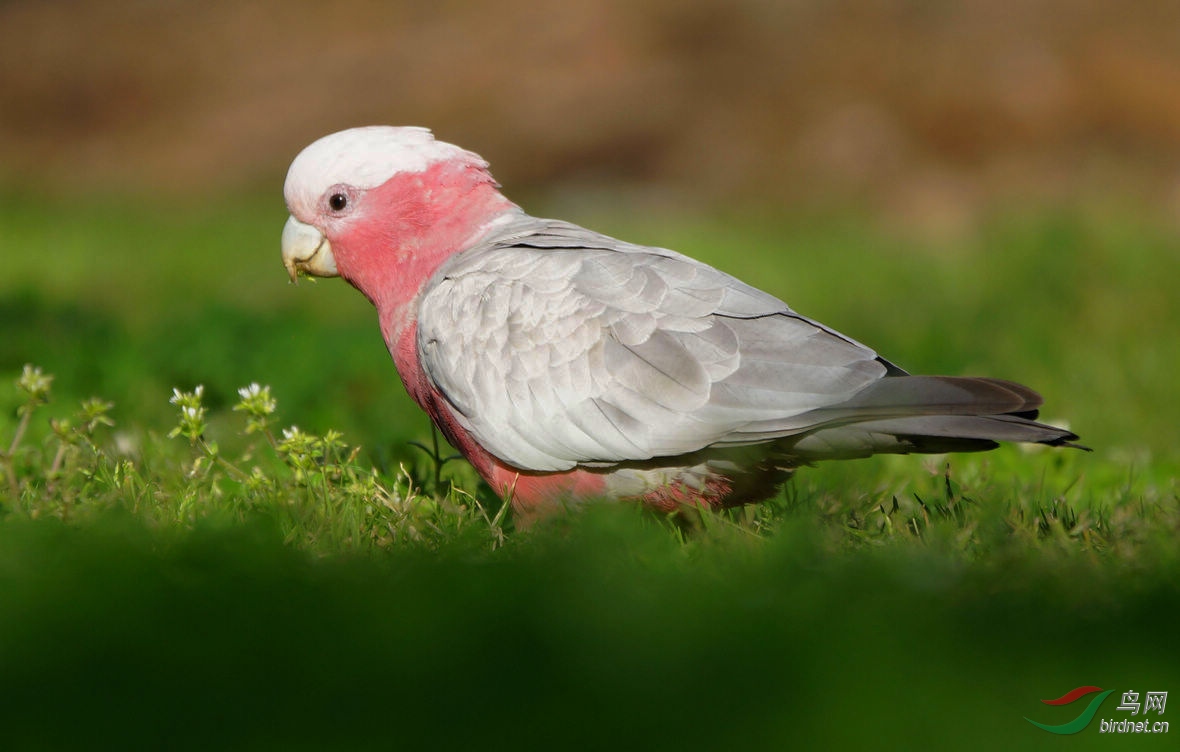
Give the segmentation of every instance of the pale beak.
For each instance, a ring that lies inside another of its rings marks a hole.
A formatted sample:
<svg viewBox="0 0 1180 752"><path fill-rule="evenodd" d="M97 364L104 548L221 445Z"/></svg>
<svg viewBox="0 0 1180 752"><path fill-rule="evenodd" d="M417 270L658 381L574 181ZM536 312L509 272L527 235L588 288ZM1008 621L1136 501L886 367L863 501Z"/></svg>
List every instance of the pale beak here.
<svg viewBox="0 0 1180 752"><path fill-rule="evenodd" d="M293 283L297 281L298 275L302 273L310 276L329 277L338 276L335 260L329 242L323 234L313 226L303 223L291 216L283 227L281 245L283 263Z"/></svg>

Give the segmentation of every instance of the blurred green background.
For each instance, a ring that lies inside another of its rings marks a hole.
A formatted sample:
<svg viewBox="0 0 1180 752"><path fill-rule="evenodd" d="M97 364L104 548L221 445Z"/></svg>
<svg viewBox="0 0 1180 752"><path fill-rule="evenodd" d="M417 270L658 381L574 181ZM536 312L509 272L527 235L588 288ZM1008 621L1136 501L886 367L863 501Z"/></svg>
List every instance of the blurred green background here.
<svg viewBox="0 0 1180 752"><path fill-rule="evenodd" d="M330 131L367 123L417 124L488 158L507 195L535 214L561 217L634 241L677 248L762 287L914 371L1011 377L1043 392L1048 421L1067 421L1096 452L1066 458L1085 504L1177 499L1175 375L1180 368L1180 4L1158 0L668 2L232 2L46 3L0 2L0 384L9 384L29 361L56 375L52 416L95 394L115 402L116 436L131 448L174 425L171 389L206 385L214 437L232 446L238 429L219 422L243 384L272 385L284 421L318 432L337 427L382 471L416 458L407 441L429 439L429 424L404 396L366 300L339 281L290 286L277 258L285 167L301 147ZM119 517L87 528L5 518L0 533L0 718L15 748L100 747L136 737L153 747L420 748L426 746L900 747L1033 748L1058 740L1023 721L1066 722L1073 711L1038 703L1086 683L1119 690L1180 690L1172 625L1180 609L1174 539L1161 537L1146 559L1091 552L963 559L933 542L913 550L833 550L827 528L790 520L768 545L678 543L647 517L604 513L565 535L525 537L493 555L463 541L442 552L318 560L286 548L269 527L204 525L194 532L152 529ZM804 471L805 482L853 498L897 479L897 463L876 460ZM1017 477L1037 477L1050 459L1004 449L990 460ZM12 434L18 397L0 387L0 443ZM1060 744L1080 748L1112 742L1091 729ZM928 476L923 459L909 458L901 475Z"/></svg>

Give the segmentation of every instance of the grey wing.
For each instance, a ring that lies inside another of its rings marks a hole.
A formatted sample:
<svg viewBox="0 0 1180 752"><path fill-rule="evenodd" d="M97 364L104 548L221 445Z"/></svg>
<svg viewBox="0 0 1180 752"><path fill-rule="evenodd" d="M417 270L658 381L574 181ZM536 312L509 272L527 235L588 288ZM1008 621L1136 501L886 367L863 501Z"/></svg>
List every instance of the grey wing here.
<svg viewBox="0 0 1180 752"><path fill-rule="evenodd" d="M476 247L453 258L432 278L419 307L418 346L425 374L444 397L459 423L493 454L513 466L532 471L567 470L579 464L600 464L682 454L714 445L755 443L799 432L815 424L806 414L846 401L891 369L871 350L792 312L783 302L709 266L668 250L630 245L569 224L522 217Z"/></svg>

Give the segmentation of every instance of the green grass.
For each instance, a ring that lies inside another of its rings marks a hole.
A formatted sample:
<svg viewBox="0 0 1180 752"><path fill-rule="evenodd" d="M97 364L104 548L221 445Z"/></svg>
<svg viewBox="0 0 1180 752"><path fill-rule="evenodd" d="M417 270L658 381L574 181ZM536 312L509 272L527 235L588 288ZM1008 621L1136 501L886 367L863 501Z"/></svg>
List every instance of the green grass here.
<svg viewBox="0 0 1180 752"><path fill-rule="evenodd" d="M285 215L277 200L240 197L184 208L148 202L60 202L8 196L0 204L6 262L0 304L0 723L6 748L439 748L659 746L669 748L1038 748L1056 740L1023 719L1064 724L1081 709L1040 704L1082 684L1137 691L1178 691L1180 672L1171 634L1180 609L1175 374L1180 371L1177 230L1124 209L1001 215L969 237L939 245L908 240L847 216L796 218L570 217L628 238L675 247L756 283L913 371L996 375L1029 383L1047 396L1046 419L1067 420L1095 452L1002 450L975 456L878 458L806 468L770 504L678 521L606 505L523 532L463 462L441 467L410 442L432 446L428 421L405 398L364 298L337 281L289 286L278 262L277 235ZM1109 745L1097 723L1061 743L1074 748ZM273 413L262 395L238 395L252 381L269 386ZM1123 719L1113 695L1098 717ZM1160 749L1165 736L1135 738L1134 745Z"/></svg>

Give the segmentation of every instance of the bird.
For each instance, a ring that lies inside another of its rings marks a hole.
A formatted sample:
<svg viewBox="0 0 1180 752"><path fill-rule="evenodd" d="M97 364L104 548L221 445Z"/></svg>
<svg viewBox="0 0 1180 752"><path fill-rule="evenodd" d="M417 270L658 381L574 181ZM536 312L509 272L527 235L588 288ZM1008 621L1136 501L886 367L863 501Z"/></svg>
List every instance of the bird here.
<svg viewBox="0 0 1180 752"><path fill-rule="evenodd" d="M568 222L531 216L503 195L482 156L436 138L426 127L370 126L344 130L319 138L296 155L285 178L284 196L289 215L281 235L282 262L293 283L301 276L341 277L373 303L385 344L408 394L491 488L524 517L593 500L633 501L667 513L695 507L721 508L766 500L799 468L824 460L859 458L881 453L940 453L990 450L1004 441L1079 447L1073 432L1036 421L1042 397L1027 386L997 378L912 375L854 339L795 311L780 299L703 262L668 249L628 243Z"/></svg>

